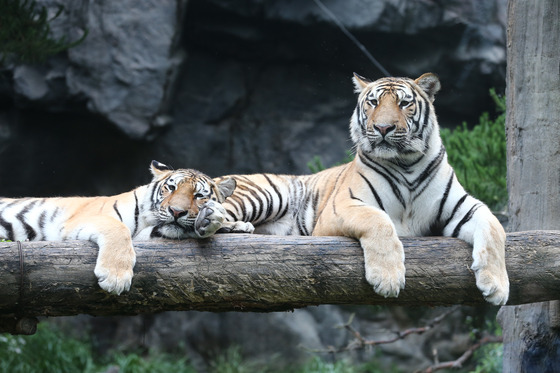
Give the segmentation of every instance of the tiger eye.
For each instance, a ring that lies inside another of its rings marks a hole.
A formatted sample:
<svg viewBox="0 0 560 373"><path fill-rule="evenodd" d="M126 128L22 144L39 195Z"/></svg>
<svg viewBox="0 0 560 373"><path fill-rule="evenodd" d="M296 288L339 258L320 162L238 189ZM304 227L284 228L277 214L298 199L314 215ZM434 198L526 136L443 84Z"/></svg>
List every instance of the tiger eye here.
<svg viewBox="0 0 560 373"><path fill-rule="evenodd" d="M404 109L405 108L409 106L413 102L405 100L401 100L399 104L400 107Z"/></svg>

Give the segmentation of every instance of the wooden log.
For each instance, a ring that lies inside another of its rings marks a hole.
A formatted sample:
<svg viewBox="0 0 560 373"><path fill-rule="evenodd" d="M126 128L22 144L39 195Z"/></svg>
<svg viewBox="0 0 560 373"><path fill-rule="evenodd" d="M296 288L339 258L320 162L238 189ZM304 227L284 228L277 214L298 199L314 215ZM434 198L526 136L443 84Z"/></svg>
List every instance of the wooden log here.
<svg viewBox="0 0 560 373"><path fill-rule="evenodd" d="M278 311L322 304L377 304L415 306L420 305L483 304L484 300L476 287L473 273L469 268L472 262L470 245L457 239L439 237L403 238L406 255L406 287L397 298L384 298L374 293L364 276L362 251L356 240L340 237L312 237L223 234L204 240L136 242L137 262L131 291L118 296L109 294L101 290L93 273L97 252L93 243L77 241L51 242L22 242L20 247L14 242L0 242L0 316L11 318L84 314L99 315L128 315L176 310L232 311ZM511 284L510 304L530 303L560 298L560 231L528 231L508 234L506 258Z"/></svg>

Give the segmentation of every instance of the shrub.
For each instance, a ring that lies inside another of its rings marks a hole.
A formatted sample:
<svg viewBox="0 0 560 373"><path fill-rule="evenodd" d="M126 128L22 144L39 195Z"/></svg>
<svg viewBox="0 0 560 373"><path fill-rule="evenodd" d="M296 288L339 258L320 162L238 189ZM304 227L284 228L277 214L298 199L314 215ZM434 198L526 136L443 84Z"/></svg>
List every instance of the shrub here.
<svg viewBox="0 0 560 373"><path fill-rule="evenodd" d="M58 332L40 323L36 334L31 336L14 336L7 334L0 335L0 371L17 373L38 372L95 372L99 367L94 362L91 356L91 347L88 343L65 337Z"/></svg>
<svg viewBox="0 0 560 373"><path fill-rule="evenodd" d="M505 98L497 95L494 89L490 89L490 94L496 105L499 115L492 121L487 111L481 115L478 124L469 129L465 122L454 130L444 128L440 130L442 139L447 151L449 162L453 167L460 182L469 193L486 203L492 210L497 211L503 210L507 206L506 151L505 122Z"/></svg>
<svg viewBox="0 0 560 373"><path fill-rule="evenodd" d="M132 353L126 354L114 353L102 358L97 358L93 352L91 341L73 338L50 325L41 323L38 327L36 334L29 336L15 336L7 334L0 334L0 372L20 373L46 373L51 372L55 373L74 372L99 372L106 371L111 367L118 367L120 373L156 373L160 372L189 373L197 372L185 359L165 354L155 354L145 357Z"/></svg>

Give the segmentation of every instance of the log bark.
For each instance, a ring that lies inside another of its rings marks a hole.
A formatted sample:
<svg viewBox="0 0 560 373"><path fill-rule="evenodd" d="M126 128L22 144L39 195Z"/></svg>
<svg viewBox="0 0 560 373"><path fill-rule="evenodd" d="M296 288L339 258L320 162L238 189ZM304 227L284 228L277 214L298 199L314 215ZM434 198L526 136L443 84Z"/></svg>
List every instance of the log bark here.
<svg viewBox="0 0 560 373"><path fill-rule="evenodd" d="M92 243L79 241L0 243L0 316L19 318L24 317L85 314L98 315L128 315L176 310L232 311L279 311L321 304L383 304L413 306L420 305L483 304L484 300L476 287L471 265L471 246L458 239L438 237L404 238L407 270L406 287L397 298L386 299L375 294L365 279L362 251L356 240L340 237L310 237L225 234L202 240L136 242L137 262L131 291L117 296L100 290L93 272L98 251ZM507 242L507 265L511 281L510 304L521 304L560 298L560 231L532 231L508 234Z"/></svg>
<svg viewBox="0 0 560 373"><path fill-rule="evenodd" d="M536 1L510 0L508 4L507 61L507 115L506 124L508 156L508 178L510 229L516 231L536 229L560 229L560 125L560 3L556 0L540 0ZM557 371L560 364L560 301L501 308L498 318L503 326L504 346L504 372L527 372L531 371L548 372Z"/></svg>

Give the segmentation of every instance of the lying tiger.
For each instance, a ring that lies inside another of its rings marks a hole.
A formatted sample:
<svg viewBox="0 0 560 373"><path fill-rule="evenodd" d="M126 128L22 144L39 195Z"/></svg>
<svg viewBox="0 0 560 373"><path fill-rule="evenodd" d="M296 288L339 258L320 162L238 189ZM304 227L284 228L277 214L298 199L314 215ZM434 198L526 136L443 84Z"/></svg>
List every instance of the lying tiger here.
<svg viewBox="0 0 560 373"><path fill-rule="evenodd" d="M447 161L447 155L439 134L439 129L433 105L434 97L441 87L436 75L427 73L415 80L404 78L383 78L373 82L356 74L353 79L358 101L350 122L350 134L356 150L356 157L351 163L328 169L313 175L298 176L265 174L227 176L237 181L237 188L224 204L228 221L244 221L253 223L256 233L284 235L346 236L358 239L363 249L366 279L373 286L376 293L386 297L396 297L405 284L404 250L399 236L443 235L457 237L473 245L473 267L478 287L488 302L498 305L506 304L509 293L509 282L505 264L505 233L501 225L485 204L466 193Z"/></svg>
<svg viewBox="0 0 560 373"><path fill-rule="evenodd" d="M224 221L225 212L221 204L235 190L236 182L232 179L225 179L217 183L203 173L190 169L175 170L154 160L151 164L153 180L148 184L116 196L48 198L0 198L0 238L12 240L51 241L76 239L92 241L100 247L94 272L101 288L108 292L119 294L130 289L136 257L131 240L145 240L159 237L177 239L190 237L207 238L220 229L231 232L252 232L253 228L249 223Z"/></svg>

